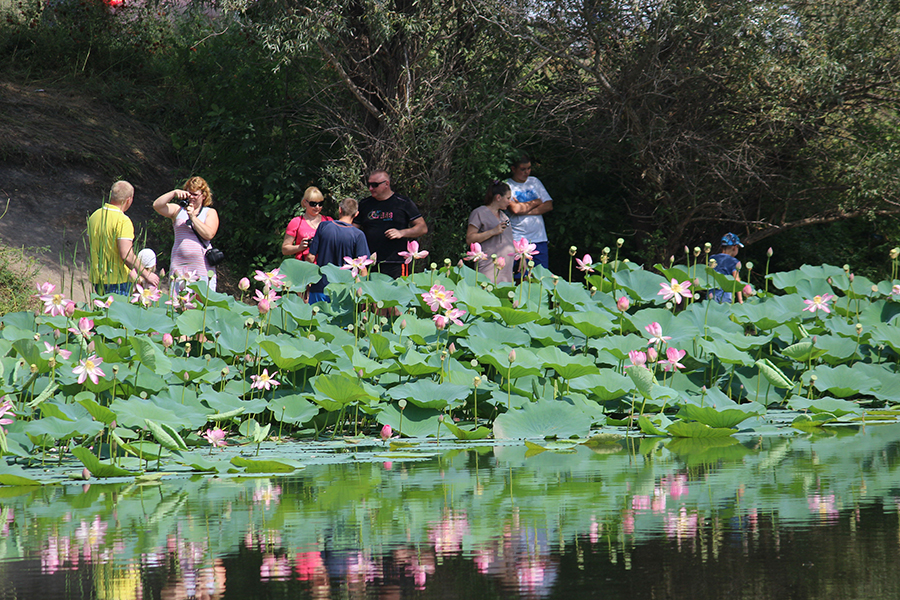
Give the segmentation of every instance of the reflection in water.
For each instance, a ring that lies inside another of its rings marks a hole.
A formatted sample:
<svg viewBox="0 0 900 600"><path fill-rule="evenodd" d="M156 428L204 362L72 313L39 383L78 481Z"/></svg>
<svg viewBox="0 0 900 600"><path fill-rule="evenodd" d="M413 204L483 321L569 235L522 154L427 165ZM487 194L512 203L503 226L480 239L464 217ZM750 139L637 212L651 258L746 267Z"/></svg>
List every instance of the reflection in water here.
<svg viewBox="0 0 900 600"><path fill-rule="evenodd" d="M718 598L734 593L746 598L900 598L900 578L894 568L900 556L900 427L871 427L778 439L758 437L744 443L650 440L592 449L577 446L575 452L530 454L518 446L471 449L452 445L438 458L417 462L360 456L351 465L312 464L298 475L279 479L175 479L152 485L103 485L0 489L0 598L204 599L225 598L552 598L625 597Z"/></svg>

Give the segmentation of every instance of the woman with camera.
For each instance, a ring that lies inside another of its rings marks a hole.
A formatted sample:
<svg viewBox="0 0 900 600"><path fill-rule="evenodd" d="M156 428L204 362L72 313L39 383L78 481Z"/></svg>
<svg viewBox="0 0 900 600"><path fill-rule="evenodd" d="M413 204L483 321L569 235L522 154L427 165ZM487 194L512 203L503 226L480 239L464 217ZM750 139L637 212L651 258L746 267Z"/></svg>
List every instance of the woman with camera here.
<svg viewBox="0 0 900 600"><path fill-rule="evenodd" d="M324 203L323 193L316 187L312 186L307 188L301 201L303 212L300 216L294 217L287 226L282 246L282 251L285 256L293 256L298 259L312 262L314 258L309 254L309 245L311 240L315 235L319 224L325 221L332 221L332 218L321 214Z"/></svg>
<svg viewBox="0 0 900 600"><path fill-rule="evenodd" d="M220 263L221 253L213 248L210 241L217 233L219 222L217 211L212 208L212 190L203 178L195 176L187 180L182 189L175 189L157 198L152 205L156 212L172 220L175 238L171 254L170 273L173 278L172 294L178 293L184 288L192 272L200 281L208 281L210 290L215 290L216 284L215 264Z"/></svg>

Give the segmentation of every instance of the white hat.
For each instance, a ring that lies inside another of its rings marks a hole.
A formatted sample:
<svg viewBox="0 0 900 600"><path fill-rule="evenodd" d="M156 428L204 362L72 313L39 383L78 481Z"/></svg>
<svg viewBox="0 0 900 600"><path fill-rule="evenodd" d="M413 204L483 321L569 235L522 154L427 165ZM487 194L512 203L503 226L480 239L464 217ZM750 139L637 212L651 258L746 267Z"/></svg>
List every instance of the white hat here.
<svg viewBox="0 0 900 600"><path fill-rule="evenodd" d="M140 261L141 265L145 268L151 269L155 269L156 265L157 259L155 252L149 248L145 248L140 251L137 256Z"/></svg>

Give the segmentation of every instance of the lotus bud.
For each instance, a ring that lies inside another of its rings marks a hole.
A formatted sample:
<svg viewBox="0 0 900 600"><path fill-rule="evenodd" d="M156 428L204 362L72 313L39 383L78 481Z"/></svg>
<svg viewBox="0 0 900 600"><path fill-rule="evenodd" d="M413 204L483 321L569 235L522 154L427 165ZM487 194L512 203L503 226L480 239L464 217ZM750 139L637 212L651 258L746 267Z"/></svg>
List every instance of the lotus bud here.
<svg viewBox="0 0 900 600"><path fill-rule="evenodd" d="M573 245L574 246L570 246L569 251L570 256L575 256L575 255L577 252L577 247Z"/></svg>
<svg viewBox="0 0 900 600"><path fill-rule="evenodd" d="M71 301L66 304L64 311L64 313L67 317L71 317L73 316L76 309L76 307L75 302Z"/></svg>
<svg viewBox="0 0 900 600"><path fill-rule="evenodd" d="M669 261L670 259L670 266L674 264L675 260L675 259L674 255L671 255Z"/></svg>
<svg viewBox="0 0 900 600"><path fill-rule="evenodd" d="M690 249L686 244L684 247L685 254L686 256L690 256L691 253Z"/></svg>
<svg viewBox="0 0 900 600"><path fill-rule="evenodd" d="M451 342L448 348L450 354L452 354L456 352L456 348L455 343Z"/></svg>
<svg viewBox="0 0 900 600"><path fill-rule="evenodd" d="M159 275L160 279L164 279L166 274L166 273L165 269L161 269Z"/></svg>
<svg viewBox="0 0 900 600"><path fill-rule="evenodd" d="M262 298L258 303L258 309L260 314L263 315L268 313L270 309L270 304L267 298Z"/></svg>
<svg viewBox="0 0 900 600"><path fill-rule="evenodd" d="M519 304L518 300L514 300L512 303L512 308L517 309L519 308Z"/></svg>
<svg viewBox="0 0 900 600"><path fill-rule="evenodd" d="M610 254L611 251L609 247L604 247L601 254L603 255L607 255Z"/></svg>
<svg viewBox="0 0 900 600"><path fill-rule="evenodd" d="M830 285L834 284L833 283L833 281L831 277L828 277L827 279L827 283Z"/></svg>
<svg viewBox="0 0 900 600"><path fill-rule="evenodd" d="M621 296L617 301L617 308L623 312L628 310L630 306L630 302L628 296Z"/></svg>
<svg viewBox="0 0 900 600"><path fill-rule="evenodd" d="M363 323L368 323L369 318L368 315L364 314L361 319Z"/></svg>
<svg viewBox="0 0 900 600"><path fill-rule="evenodd" d="M359 378L362 379L364 376L364 371L363 369L359 369L356 373Z"/></svg>
<svg viewBox="0 0 900 600"><path fill-rule="evenodd" d="M401 330L405 330L407 328L408 324L406 319L402 319L400 325Z"/></svg>
<svg viewBox="0 0 900 600"><path fill-rule="evenodd" d="M82 472L82 479L85 480L89 480L91 477L91 472L85 467Z"/></svg>
<svg viewBox="0 0 900 600"><path fill-rule="evenodd" d="M852 283L855 277L854 273L850 273L848 276L849 281Z"/></svg>
<svg viewBox="0 0 900 600"><path fill-rule="evenodd" d="M183 377L186 382L190 380L190 376L189 372L185 371Z"/></svg>
<svg viewBox="0 0 900 600"><path fill-rule="evenodd" d="M380 435L381 439L385 441L392 437L392 432L393 434L392 427L389 425L385 424L381 430Z"/></svg>
<svg viewBox="0 0 900 600"><path fill-rule="evenodd" d="M54 339L57 340L61 337L61 331L58 329L54 329L53 334Z"/></svg>
<svg viewBox="0 0 900 600"><path fill-rule="evenodd" d="M616 241L617 248L621 248L624 244L624 239L622 238L618 238Z"/></svg>
<svg viewBox="0 0 900 600"><path fill-rule="evenodd" d="M514 349L510 351L508 358L510 363L511 363L515 362L516 358L516 353Z"/></svg>
<svg viewBox="0 0 900 600"><path fill-rule="evenodd" d="M766 255L767 253L767 257L771 258L773 254L773 250L770 246L767 250Z"/></svg>
<svg viewBox="0 0 900 600"><path fill-rule="evenodd" d="M399 408L402 410L400 411L404 410L407 405L407 400L405 399L402 399L398 402Z"/></svg>
<svg viewBox="0 0 900 600"><path fill-rule="evenodd" d="M654 346L650 346L647 350L647 358L650 363L656 362L658 358L658 352Z"/></svg>
<svg viewBox="0 0 900 600"><path fill-rule="evenodd" d="M246 291L250 288L250 283L249 278L245 277L239 280L238 287L241 291Z"/></svg>
<svg viewBox="0 0 900 600"><path fill-rule="evenodd" d="M698 258L701 253L701 251L700 247L694 247L693 252L693 256Z"/></svg>
<svg viewBox="0 0 900 600"><path fill-rule="evenodd" d="M742 290L744 295L749 297L754 295L754 291L750 284L746 284Z"/></svg>
<svg viewBox="0 0 900 600"><path fill-rule="evenodd" d="M174 342L173 336L169 333L165 333L162 338L162 342L165 348L168 348L172 346Z"/></svg>
<svg viewBox="0 0 900 600"><path fill-rule="evenodd" d="M362 288L357 288L356 293L357 297L361 297L363 295L363 291Z"/></svg>

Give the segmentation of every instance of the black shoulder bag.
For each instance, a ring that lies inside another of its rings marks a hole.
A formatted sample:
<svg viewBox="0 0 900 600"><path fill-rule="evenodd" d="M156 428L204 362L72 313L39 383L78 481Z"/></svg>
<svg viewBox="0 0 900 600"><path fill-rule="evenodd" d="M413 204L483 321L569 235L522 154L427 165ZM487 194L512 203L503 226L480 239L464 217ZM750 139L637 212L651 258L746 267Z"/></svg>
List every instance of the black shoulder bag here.
<svg viewBox="0 0 900 600"><path fill-rule="evenodd" d="M212 246L211 242L202 238L193 227L192 222L188 216L188 224L192 231L198 239L202 246L206 248L205 257L207 263L211 266L215 266L224 261L225 257L224 253L220 250Z"/></svg>

